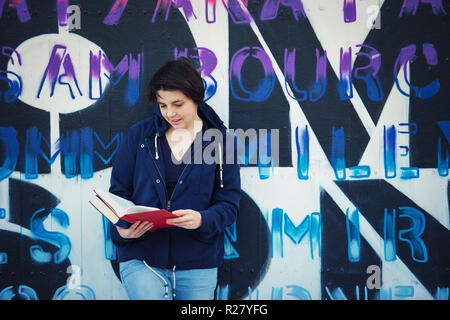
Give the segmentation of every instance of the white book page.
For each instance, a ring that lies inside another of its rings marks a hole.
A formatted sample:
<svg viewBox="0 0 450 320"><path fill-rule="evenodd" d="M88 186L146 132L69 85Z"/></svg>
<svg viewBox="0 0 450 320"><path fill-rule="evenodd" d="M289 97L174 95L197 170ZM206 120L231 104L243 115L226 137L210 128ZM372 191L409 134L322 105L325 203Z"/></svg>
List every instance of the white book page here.
<svg viewBox="0 0 450 320"><path fill-rule="evenodd" d="M120 197L109 192L99 189L95 189L94 191L106 202L109 204L119 217L122 217L125 213L126 215L126 210L130 207L134 206L133 202L126 199Z"/></svg>
<svg viewBox="0 0 450 320"><path fill-rule="evenodd" d="M138 212L151 211L155 211L160 209L152 207L144 206L133 206L126 209L125 214L138 213Z"/></svg>
<svg viewBox="0 0 450 320"><path fill-rule="evenodd" d="M89 201L95 208L107 218L114 224L116 224L119 219L116 215L114 215L108 207L104 204L102 200L97 197L95 197Z"/></svg>

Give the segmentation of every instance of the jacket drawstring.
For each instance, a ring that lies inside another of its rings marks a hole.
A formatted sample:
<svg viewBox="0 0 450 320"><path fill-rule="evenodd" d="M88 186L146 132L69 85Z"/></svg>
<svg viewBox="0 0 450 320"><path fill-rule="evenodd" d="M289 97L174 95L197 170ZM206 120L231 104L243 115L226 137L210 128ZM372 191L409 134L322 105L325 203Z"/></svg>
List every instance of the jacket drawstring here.
<svg viewBox="0 0 450 320"><path fill-rule="evenodd" d="M155 150L155 159L157 159L158 161L159 157L158 152L157 141L158 135L156 135L154 140Z"/></svg>
<svg viewBox="0 0 450 320"><path fill-rule="evenodd" d="M176 295L176 285L175 272L176 266L174 266L172 271L173 279L173 290L172 294L174 298Z"/></svg>
<svg viewBox="0 0 450 320"><path fill-rule="evenodd" d="M220 186L222 188L224 187L223 180L223 175L222 158L222 150L220 142L219 144L219 168Z"/></svg>
<svg viewBox="0 0 450 320"><path fill-rule="evenodd" d="M143 261L146 267L148 268L164 282L165 292L164 297L167 298L168 298L168 284L167 282L162 275L161 275L152 268L144 261Z"/></svg>

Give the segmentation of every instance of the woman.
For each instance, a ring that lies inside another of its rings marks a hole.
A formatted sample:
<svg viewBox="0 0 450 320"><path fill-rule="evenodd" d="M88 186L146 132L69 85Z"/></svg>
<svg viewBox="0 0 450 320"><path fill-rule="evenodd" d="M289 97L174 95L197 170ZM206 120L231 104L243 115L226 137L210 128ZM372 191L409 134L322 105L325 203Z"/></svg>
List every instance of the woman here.
<svg viewBox="0 0 450 320"><path fill-rule="evenodd" d="M165 63L155 74L147 87L147 96L151 104L157 103L153 116L137 123L129 129L115 160L112 170L110 192L132 201L136 204L167 209L179 217L167 220L173 227L162 228L150 233L151 223L138 221L126 228L115 226L112 230L112 239L117 247L121 280L130 299L213 299L217 281L217 270L223 262L224 248L224 229L236 220L241 196L239 165L226 156L226 129L222 121L210 106L204 103L204 88L203 81L191 62L185 57ZM218 163L204 162L204 150L218 150ZM203 136L207 130L219 131L223 138L218 141L204 141Z"/></svg>

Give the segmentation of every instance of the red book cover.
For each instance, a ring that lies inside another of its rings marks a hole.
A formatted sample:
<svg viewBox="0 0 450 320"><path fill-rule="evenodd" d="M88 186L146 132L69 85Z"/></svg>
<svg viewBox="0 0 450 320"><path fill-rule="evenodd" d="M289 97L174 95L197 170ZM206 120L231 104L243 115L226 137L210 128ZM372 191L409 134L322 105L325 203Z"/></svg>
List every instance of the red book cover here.
<svg viewBox="0 0 450 320"><path fill-rule="evenodd" d="M137 221L148 221L153 223L155 225L148 231L154 231L160 228L169 227L173 227L173 225L166 224L166 220L172 218L177 218L178 216L166 210L162 209L161 210L149 211L139 212L135 213L127 214L120 218L130 223L134 223Z"/></svg>

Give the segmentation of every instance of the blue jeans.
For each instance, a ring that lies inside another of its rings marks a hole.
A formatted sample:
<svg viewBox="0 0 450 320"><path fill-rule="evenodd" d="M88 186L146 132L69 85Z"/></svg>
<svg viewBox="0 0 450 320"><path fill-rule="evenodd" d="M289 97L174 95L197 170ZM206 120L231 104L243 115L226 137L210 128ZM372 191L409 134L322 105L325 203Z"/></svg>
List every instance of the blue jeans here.
<svg viewBox="0 0 450 320"><path fill-rule="evenodd" d="M135 259L119 263L119 267L121 279L128 296L132 300L214 300L214 293L217 283L217 268L203 269L178 270L164 269L148 266L145 262Z"/></svg>

